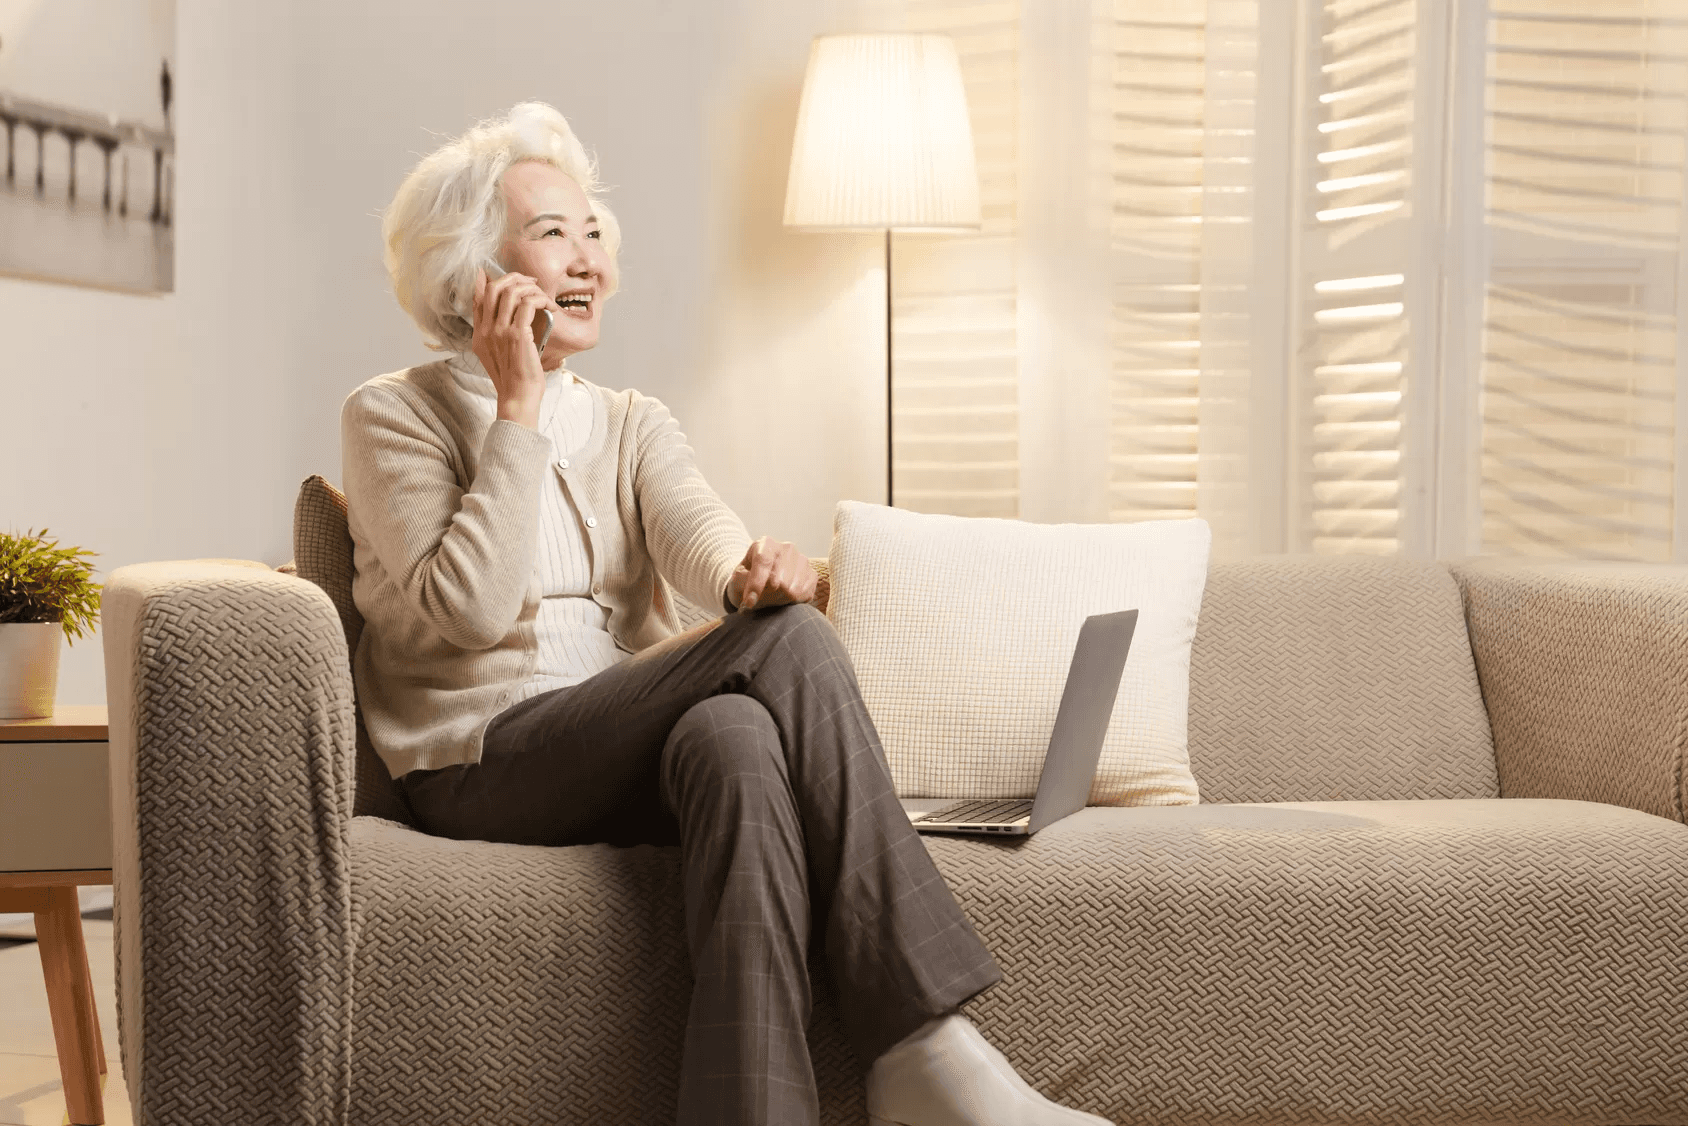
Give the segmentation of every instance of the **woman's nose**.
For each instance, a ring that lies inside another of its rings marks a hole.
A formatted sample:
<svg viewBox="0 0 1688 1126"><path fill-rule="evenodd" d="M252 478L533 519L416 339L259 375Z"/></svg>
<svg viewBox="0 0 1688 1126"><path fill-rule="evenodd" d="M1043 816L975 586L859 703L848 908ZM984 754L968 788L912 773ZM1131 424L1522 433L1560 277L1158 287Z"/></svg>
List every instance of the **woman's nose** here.
<svg viewBox="0 0 1688 1126"><path fill-rule="evenodd" d="M569 265L569 271L573 273L589 267L593 260L591 240L583 235L576 235L569 240L572 252Z"/></svg>

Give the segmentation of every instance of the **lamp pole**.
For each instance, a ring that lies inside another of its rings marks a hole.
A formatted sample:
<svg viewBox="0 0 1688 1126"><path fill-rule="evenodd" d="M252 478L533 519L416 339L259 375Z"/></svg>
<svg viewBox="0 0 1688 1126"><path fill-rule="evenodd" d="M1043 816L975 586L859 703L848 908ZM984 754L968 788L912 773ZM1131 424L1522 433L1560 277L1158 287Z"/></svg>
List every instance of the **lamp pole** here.
<svg viewBox="0 0 1688 1126"><path fill-rule="evenodd" d="M793 143L784 214L785 226L840 230L883 229L885 241L886 453L886 505L895 501L894 405L893 230L978 230L982 224L978 179L964 84L954 42L945 35L918 33L866 33L816 36L811 45Z"/></svg>

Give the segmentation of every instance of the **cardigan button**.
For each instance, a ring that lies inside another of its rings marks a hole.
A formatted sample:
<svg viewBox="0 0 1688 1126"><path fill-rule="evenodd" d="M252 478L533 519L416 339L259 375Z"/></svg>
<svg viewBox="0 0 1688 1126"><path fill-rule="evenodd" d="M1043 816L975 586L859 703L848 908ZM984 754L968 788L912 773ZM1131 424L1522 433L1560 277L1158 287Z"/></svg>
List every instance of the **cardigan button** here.
<svg viewBox="0 0 1688 1126"><path fill-rule="evenodd" d="M568 459L564 458L557 463L559 469L566 470L570 467L570 463Z"/></svg>
<svg viewBox="0 0 1688 1126"><path fill-rule="evenodd" d="M598 523L595 517L588 516L585 521L587 528L596 528Z"/></svg>
<svg viewBox="0 0 1688 1126"><path fill-rule="evenodd" d="M603 594L603 587L601 583L594 583L591 589L594 596Z"/></svg>

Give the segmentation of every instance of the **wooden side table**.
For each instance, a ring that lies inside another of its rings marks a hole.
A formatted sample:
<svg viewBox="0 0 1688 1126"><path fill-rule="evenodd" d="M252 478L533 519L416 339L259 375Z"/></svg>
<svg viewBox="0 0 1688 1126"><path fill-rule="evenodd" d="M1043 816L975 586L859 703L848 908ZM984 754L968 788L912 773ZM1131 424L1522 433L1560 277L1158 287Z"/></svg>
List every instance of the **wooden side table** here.
<svg viewBox="0 0 1688 1126"><path fill-rule="evenodd" d="M98 1126L104 1122L102 1078L107 1068L83 936L77 886L111 884L112 840L108 782L108 733L106 708L102 707L60 707L50 719L0 720L0 912L33 912L69 1120L78 1126Z"/></svg>

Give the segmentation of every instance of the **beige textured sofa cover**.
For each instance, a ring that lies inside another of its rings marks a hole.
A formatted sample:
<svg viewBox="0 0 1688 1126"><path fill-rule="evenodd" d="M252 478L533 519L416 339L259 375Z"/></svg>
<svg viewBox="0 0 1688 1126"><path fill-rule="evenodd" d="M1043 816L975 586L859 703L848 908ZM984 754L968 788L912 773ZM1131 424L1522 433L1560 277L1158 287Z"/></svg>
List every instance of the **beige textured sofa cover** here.
<svg viewBox="0 0 1688 1126"><path fill-rule="evenodd" d="M1044 1093L1123 1123L1688 1123L1688 827L1684 823L1684 743L1688 736L1688 574L1683 571L1284 558L1212 569L1193 656L1189 753L1204 799L1200 806L1086 810L1023 843L929 838L932 854L1005 970L1005 982L970 1005L971 1016ZM137 1123L516 1125L531 1123L671 1123L688 984L676 851L651 847L549 849L433 839L408 827L384 777L361 772L344 622L324 590L294 575L209 563L160 563L119 568L107 586L104 626L114 762L121 1045ZM865 1123L859 1072L841 1037L822 975L812 1033L826 1123Z"/></svg>

